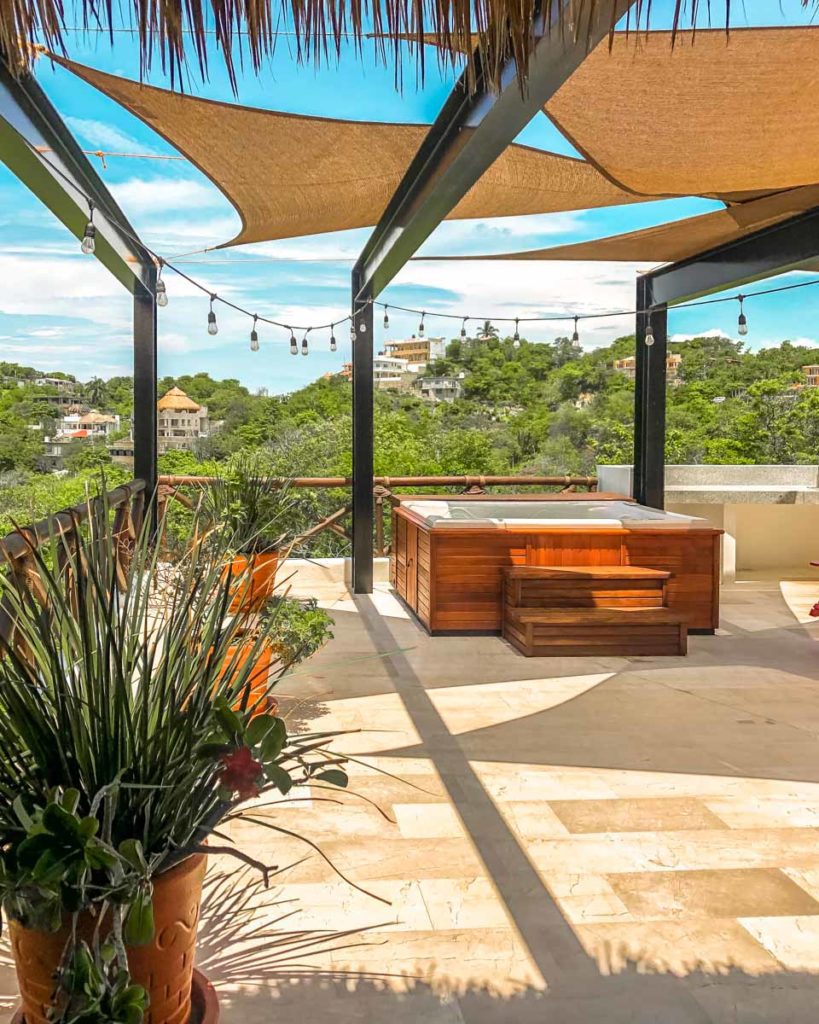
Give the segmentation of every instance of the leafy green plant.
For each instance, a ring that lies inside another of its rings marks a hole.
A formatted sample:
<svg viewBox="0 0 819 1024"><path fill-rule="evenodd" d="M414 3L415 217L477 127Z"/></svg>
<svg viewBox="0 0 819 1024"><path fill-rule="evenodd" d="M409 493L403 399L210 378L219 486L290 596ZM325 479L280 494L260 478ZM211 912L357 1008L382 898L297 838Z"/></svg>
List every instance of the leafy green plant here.
<svg viewBox="0 0 819 1024"><path fill-rule="evenodd" d="M262 454L256 451L238 453L229 460L223 473L212 479L203 492L202 509L211 527L227 538L230 549L240 553L249 554L276 551L285 546L289 537L288 522L292 517L294 503L286 483L270 473Z"/></svg>
<svg viewBox="0 0 819 1024"><path fill-rule="evenodd" d="M319 607L315 598L304 601L286 597L273 598L264 611L260 627L280 652L290 667L306 659L333 637L333 620L325 610Z"/></svg>
<svg viewBox="0 0 819 1024"><path fill-rule="evenodd" d="M104 498L95 504L86 527L72 538L54 535L42 550L32 546L29 555L34 572L27 585L15 577L3 597L15 629L0 660L0 895L6 915L28 928L54 933L70 923L58 980L56 1020L139 1024L145 995L129 978L127 946L149 942L153 936L152 879L195 852L229 852L266 873L269 867L210 838L221 822L243 815L247 800L317 779L332 785L346 784L342 758L326 749L327 734L288 735L284 720L261 712L285 665L262 692L252 674L266 637L249 633L248 613L228 614L233 584L224 571L230 535L211 532L197 519L187 551L173 566L161 563L163 522L156 538L147 520L127 561L111 536L110 511ZM83 914L97 921L93 943L79 939L76 923Z"/></svg>

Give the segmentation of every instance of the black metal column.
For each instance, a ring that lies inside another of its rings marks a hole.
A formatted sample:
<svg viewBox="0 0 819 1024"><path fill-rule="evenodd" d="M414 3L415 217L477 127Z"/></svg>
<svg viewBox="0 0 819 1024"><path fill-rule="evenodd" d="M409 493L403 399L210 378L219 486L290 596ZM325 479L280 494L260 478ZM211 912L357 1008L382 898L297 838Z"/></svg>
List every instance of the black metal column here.
<svg viewBox="0 0 819 1024"><path fill-rule="evenodd" d="M134 380L133 393L134 411L132 428L134 445L134 474L136 478L146 480L146 499L151 502L155 493L157 481L157 321L155 295L156 270L151 266L150 276L153 286L149 289L138 284L134 294Z"/></svg>
<svg viewBox="0 0 819 1024"><path fill-rule="evenodd" d="M361 273L355 268L352 276L353 318L354 338L352 342L353 435L352 532L352 591L357 594L370 594L373 589L373 465L374 443L373 404L373 307L370 291L362 291Z"/></svg>
<svg viewBox="0 0 819 1024"><path fill-rule="evenodd" d="M636 349L634 427L634 478L633 495L641 504L660 509L664 508L664 489L666 412L667 308L665 304L652 308L653 295L650 278L644 276L637 281ZM650 320L654 341L650 346L644 344Z"/></svg>

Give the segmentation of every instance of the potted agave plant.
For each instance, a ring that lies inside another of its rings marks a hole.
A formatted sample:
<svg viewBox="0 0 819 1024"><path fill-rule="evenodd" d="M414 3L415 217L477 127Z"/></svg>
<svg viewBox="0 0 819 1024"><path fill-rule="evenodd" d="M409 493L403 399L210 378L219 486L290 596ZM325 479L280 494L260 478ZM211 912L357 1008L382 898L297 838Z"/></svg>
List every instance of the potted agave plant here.
<svg viewBox="0 0 819 1024"><path fill-rule="evenodd" d="M287 484L269 472L261 452L238 452L229 462L223 474L211 480L203 494L202 509L212 530L218 533L230 552L230 574L233 578L233 596L231 610L236 611L242 608L259 611L273 595L281 552L285 550L291 538L287 527L294 505Z"/></svg>
<svg viewBox="0 0 819 1024"><path fill-rule="evenodd" d="M35 586L9 579L3 599L15 628L5 640L0 666L0 897L9 928L25 1024L141 1024L182 1024L219 1014L206 983L193 969L202 880L207 853L231 853L267 872L267 867L220 841L219 825L240 817L247 802L264 793L287 793L294 784L346 785L343 763L316 735L289 736L283 719L259 712L275 683L248 685L266 633L256 633L248 657L225 672L225 663L249 624L243 613L228 614L233 589L224 572L225 551L211 536L208 543L193 542L173 568L162 567L156 534L146 528L137 536L129 559L111 537L110 510L103 499L92 509L85 529L70 542L56 535L41 549L30 547Z"/></svg>

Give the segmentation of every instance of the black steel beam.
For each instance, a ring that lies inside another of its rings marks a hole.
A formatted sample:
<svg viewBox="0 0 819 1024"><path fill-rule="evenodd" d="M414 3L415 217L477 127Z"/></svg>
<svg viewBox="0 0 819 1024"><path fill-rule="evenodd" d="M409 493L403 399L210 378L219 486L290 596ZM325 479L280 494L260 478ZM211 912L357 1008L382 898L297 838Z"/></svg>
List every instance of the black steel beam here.
<svg viewBox="0 0 819 1024"><path fill-rule="evenodd" d="M78 239L82 238L89 215L87 196L94 204L94 220L97 230L95 256L133 294L139 285L146 286L150 283L149 266L154 266L149 255L138 242L129 222L45 94L31 75L16 79L0 61L0 158L10 169Z"/></svg>
<svg viewBox="0 0 819 1024"><path fill-rule="evenodd" d="M633 495L639 503L659 509L664 508L666 409L667 310L665 305L655 305L650 276L638 278L636 296L636 343L634 421L634 474ZM649 346L644 344L650 320L654 342Z"/></svg>
<svg viewBox="0 0 819 1024"><path fill-rule="evenodd" d="M730 288L739 288L744 284L799 268L814 262L819 254L819 207L755 232L729 244L717 247L646 274L652 280L653 302L672 305Z"/></svg>
<svg viewBox="0 0 819 1024"><path fill-rule="evenodd" d="M573 73L596 44L605 37L617 19L631 7L635 0L616 0L613 11L611 4L570 0L537 0L533 35L535 40L525 85L522 89L515 64L511 59L503 72L500 89L494 93L487 85L476 54L476 89L471 92L464 73L445 103L357 262L358 287L376 298L434 230L522 130Z"/></svg>
<svg viewBox="0 0 819 1024"><path fill-rule="evenodd" d="M147 287L139 286L134 294L133 347L133 397L134 409L132 425L134 448L134 474L137 479L144 479L146 486L146 496L150 502L155 492L157 480L157 315L155 296L155 269L151 267L154 278Z"/></svg>
<svg viewBox="0 0 819 1024"><path fill-rule="evenodd" d="M352 556L352 582L354 594L371 594L373 587L373 463L374 441L373 400L373 304L355 269L352 276L353 307L352 374L353 405Z"/></svg>

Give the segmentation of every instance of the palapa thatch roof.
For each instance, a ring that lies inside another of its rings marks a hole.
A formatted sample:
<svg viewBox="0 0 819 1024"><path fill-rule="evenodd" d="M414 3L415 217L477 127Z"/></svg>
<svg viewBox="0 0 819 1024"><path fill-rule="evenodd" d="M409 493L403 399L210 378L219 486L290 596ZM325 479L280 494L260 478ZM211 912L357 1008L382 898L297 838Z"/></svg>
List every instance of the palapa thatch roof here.
<svg viewBox="0 0 819 1024"><path fill-rule="evenodd" d="M157 405L158 411L177 411L198 412L202 407L192 399L183 391L179 388L174 386L165 393L158 401Z"/></svg>
<svg viewBox="0 0 819 1024"><path fill-rule="evenodd" d="M537 17L542 10L547 14L546 23L569 38L585 31L592 14L598 12L614 27L621 11L628 8L632 28L647 27L652 0L574 0L571 25L557 14L564 10L561 0L376 0L150 0L128 0L121 5L105 0L6 0L0 4L0 53L13 68L29 66L32 44L42 43L50 50L66 53L65 28L80 25L107 30L131 21L140 49L141 74L147 71L156 57L178 82L184 69L192 65L204 79L214 48L235 85L236 62L245 61L258 71L277 43L277 31L284 29L294 34L296 59L317 64L334 63L344 40L351 38L359 51L366 45L379 61L393 63L400 81L402 60L408 55L421 79L425 68L424 41L435 42L440 63L458 67L477 44L483 73L490 84L497 84L504 64L514 57L524 81ZM674 0L674 24L686 25L699 4ZM714 20L728 22L731 9L729 0L712 2ZM800 0L804 6L814 6L818 0Z"/></svg>

